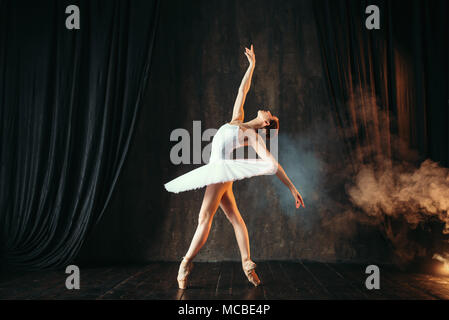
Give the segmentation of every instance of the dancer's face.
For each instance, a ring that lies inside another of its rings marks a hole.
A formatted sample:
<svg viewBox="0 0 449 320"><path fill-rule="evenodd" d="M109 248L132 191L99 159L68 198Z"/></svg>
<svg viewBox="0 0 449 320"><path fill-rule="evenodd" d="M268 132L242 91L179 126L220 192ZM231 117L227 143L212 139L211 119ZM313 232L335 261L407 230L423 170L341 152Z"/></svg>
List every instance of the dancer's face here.
<svg viewBox="0 0 449 320"><path fill-rule="evenodd" d="M270 124L270 120L273 119L273 116L270 111L264 110L259 110L257 116L257 117L263 121L264 121L264 125L268 125Z"/></svg>

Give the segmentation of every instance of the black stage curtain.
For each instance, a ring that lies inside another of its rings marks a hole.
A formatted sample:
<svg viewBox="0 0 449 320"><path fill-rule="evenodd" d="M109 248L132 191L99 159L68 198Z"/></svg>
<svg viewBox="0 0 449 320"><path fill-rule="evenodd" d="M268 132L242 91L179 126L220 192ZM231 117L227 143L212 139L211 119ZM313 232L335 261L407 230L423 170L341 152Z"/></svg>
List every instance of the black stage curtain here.
<svg viewBox="0 0 449 320"><path fill-rule="evenodd" d="M422 1L354 1L317 0L313 3L322 54L323 66L325 71L335 119L339 126L350 130L339 130L344 135L350 133L342 138L346 143L346 152L354 164L370 162L375 162L380 158L397 159L402 160L410 156L410 150L416 150L418 155L415 159L430 158L447 166L449 158L448 140L449 134L448 101L448 44L449 40L448 33L449 2L444 0ZM380 30L368 30L365 25L365 20L370 15L364 12L369 5L377 5L380 10ZM372 146L369 153L365 153L367 144Z"/></svg>
<svg viewBox="0 0 449 320"><path fill-rule="evenodd" d="M54 268L66 265L74 258L92 226L101 218L113 191L128 151L142 97L149 75L159 7L158 1L141 0L31 1L0 1L0 122L1 142L0 201L1 261L11 266L30 269ZM66 9L70 5L77 5L80 10L80 30L69 30L65 27Z"/></svg>

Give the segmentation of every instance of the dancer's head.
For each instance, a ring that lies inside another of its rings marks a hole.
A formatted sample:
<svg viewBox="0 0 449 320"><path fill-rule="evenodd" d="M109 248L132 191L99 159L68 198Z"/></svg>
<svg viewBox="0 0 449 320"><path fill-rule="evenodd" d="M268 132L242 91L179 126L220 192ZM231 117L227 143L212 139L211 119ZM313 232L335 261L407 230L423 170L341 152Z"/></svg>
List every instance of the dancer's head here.
<svg viewBox="0 0 449 320"><path fill-rule="evenodd" d="M264 110L259 110L257 114L257 118L261 121L261 128L257 130L263 133L266 139L271 139L273 132L276 136L279 130L279 119L275 116L272 115L270 111Z"/></svg>

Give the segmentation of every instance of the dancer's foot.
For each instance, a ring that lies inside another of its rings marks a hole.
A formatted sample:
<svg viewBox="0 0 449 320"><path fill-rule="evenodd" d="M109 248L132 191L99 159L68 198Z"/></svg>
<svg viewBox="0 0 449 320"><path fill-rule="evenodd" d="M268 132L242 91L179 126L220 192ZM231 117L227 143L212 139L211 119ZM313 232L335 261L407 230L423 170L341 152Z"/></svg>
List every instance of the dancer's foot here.
<svg viewBox="0 0 449 320"><path fill-rule="evenodd" d="M193 268L193 264L192 260L187 260L186 257L183 257L182 261L179 268L177 279L179 288L182 289L186 289L187 287L188 281L188 277L191 272Z"/></svg>
<svg viewBox="0 0 449 320"><path fill-rule="evenodd" d="M252 283L256 288L261 282L255 271L256 265L253 261L250 260L243 263L243 270L245 274L248 279L248 281Z"/></svg>

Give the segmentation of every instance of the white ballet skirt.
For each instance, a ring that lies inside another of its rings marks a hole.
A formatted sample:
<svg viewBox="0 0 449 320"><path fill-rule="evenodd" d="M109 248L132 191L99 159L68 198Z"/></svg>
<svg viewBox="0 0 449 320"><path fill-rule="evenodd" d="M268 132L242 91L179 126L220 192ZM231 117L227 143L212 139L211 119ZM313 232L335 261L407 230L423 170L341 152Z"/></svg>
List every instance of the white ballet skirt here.
<svg viewBox="0 0 449 320"><path fill-rule="evenodd" d="M219 128L212 141L211 155L209 163L191 171L172 180L164 185L167 191L177 193L189 190L196 189L212 184L238 180L255 176L276 174L277 168L277 164L272 161L264 159L231 159L232 155L234 149L243 146L239 138L239 133L240 127L236 125L232 125L227 123Z"/></svg>

